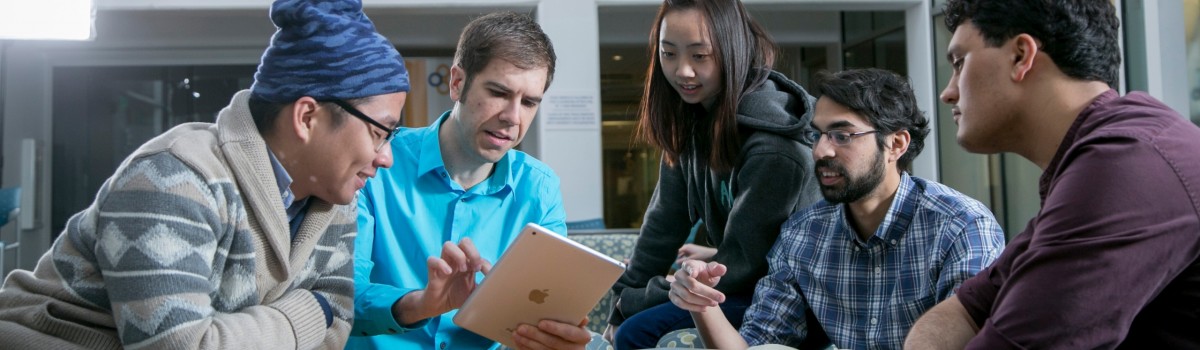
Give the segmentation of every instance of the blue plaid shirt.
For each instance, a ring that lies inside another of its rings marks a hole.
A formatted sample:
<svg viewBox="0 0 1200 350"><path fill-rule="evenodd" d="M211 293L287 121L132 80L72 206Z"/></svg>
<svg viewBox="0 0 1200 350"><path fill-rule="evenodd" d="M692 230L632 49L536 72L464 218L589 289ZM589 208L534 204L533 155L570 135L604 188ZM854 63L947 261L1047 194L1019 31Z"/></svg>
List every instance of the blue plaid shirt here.
<svg viewBox="0 0 1200 350"><path fill-rule="evenodd" d="M806 313L812 313L837 347L857 349L900 349L908 331L922 313L953 293L959 284L992 263L1003 249L1005 237L990 211L981 203L943 185L905 174L885 218L875 234L866 241L859 239L847 218L845 206L822 201L793 215L784 225L779 239L768 255L769 273L757 283L753 304L747 311L740 333L750 345L779 344L798 347L807 335Z"/></svg>

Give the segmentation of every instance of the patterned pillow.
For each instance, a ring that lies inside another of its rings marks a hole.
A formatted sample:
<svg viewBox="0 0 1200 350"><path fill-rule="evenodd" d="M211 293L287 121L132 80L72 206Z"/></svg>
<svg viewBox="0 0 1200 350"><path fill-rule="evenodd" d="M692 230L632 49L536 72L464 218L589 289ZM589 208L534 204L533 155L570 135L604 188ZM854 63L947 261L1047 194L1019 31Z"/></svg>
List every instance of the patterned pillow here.
<svg viewBox="0 0 1200 350"><path fill-rule="evenodd" d="M688 328L673 331L663 336L655 346L659 348L673 348L696 349L700 349L705 348L703 341L699 336L697 330L694 328Z"/></svg>
<svg viewBox="0 0 1200 350"><path fill-rule="evenodd" d="M623 261L631 257L638 236L636 230L632 231L574 234L567 235L569 238L599 252L607 255L619 261ZM588 314L588 329L594 332L602 333L607 325L608 312L612 309L615 299L610 290Z"/></svg>

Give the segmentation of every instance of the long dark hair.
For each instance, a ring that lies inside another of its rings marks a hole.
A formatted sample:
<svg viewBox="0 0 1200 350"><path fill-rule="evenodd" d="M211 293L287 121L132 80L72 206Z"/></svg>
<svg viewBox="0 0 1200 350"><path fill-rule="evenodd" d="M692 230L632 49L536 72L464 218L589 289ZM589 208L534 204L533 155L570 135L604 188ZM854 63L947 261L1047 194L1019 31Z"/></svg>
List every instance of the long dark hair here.
<svg viewBox="0 0 1200 350"><path fill-rule="evenodd" d="M680 155L688 149L693 116L699 109L693 106L688 106L671 86L663 72L658 58L660 29L663 19L668 12L697 8L706 17L711 41L714 48L713 56L721 70L722 89L718 92L712 108L713 121L711 130L704 130L703 135L711 135L713 141L709 155L709 168L720 171L729 171L735 165L742 143L736 120L737 107L742 97L765 82L774 63L776 48L772 39L748 13L739 0L665 0L659 10L650 33L649 60L644 92L639 109L638 137L663 150L667 164L673 166L678 162Z"/></svg>

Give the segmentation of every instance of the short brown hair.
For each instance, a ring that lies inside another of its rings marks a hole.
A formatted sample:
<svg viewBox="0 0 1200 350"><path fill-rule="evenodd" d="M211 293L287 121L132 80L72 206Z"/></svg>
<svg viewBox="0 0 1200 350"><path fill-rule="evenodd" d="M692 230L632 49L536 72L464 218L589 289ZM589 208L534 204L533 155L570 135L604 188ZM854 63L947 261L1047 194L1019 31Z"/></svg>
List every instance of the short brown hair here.
<svg viewBox="0 0 1200 350"><path fill-rule="evenodd" d="M547 77L544 89L548 89L555 73L556 56L550 39L542 30L539 24L527 15L507 11L488 14L475 19L465 27L458 41L453 64L465 71L464 97L475 75L483 70L495 59L502 59L522 69L548 68Z"/></svg>

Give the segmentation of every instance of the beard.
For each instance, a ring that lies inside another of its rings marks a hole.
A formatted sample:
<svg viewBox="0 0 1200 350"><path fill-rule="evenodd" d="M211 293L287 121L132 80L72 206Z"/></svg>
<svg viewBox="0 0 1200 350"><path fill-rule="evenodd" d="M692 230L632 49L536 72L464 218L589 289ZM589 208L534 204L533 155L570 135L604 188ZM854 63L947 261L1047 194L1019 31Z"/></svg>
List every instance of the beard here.
<svg viewBox="0 0 1200 350"><path fill-rule="evenodd" d="M814 172L818 169L823 167L840 175L844 180L841 184L830 186L820 184L821 192L826 201L833 203L851 203L864 197L875 189L882 181L885 169L885 164L883 160L883 152L877 152L873 163L867 173L861 176L853 176L840 164L835 163L829 159L820 159L815 162Z"/></svg>

